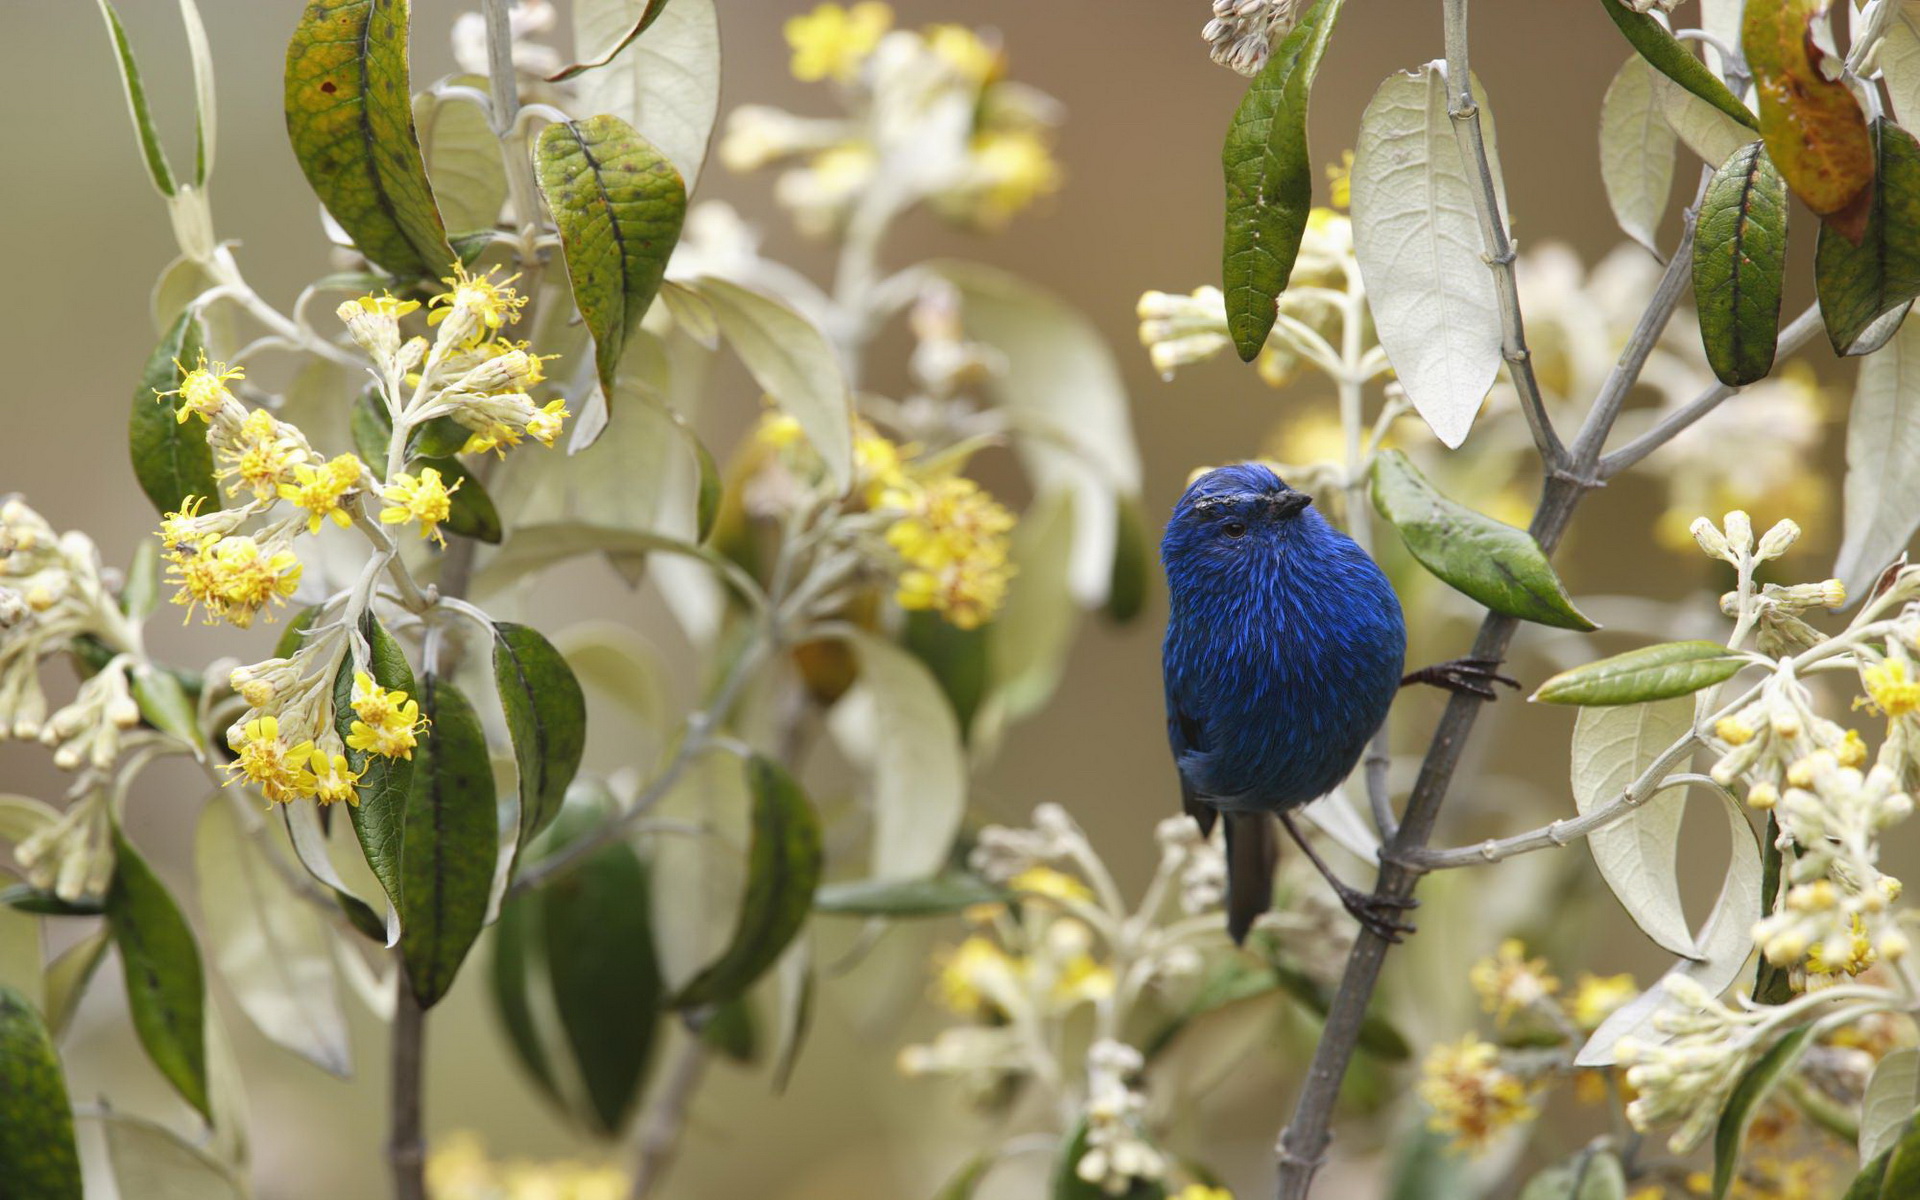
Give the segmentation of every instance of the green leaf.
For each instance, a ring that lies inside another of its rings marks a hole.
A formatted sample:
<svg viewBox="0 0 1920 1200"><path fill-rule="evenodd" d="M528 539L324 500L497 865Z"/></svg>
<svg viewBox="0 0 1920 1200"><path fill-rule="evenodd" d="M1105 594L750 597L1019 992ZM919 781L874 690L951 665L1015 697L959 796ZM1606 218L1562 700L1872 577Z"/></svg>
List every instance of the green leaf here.
<svg viewBox="0 0 1920 1200"><path fill-rule="evenodd" d="M1372 497L1376 509L1399 533L1413 557L1444 582L1493 611L1554 627L1588 631L1598 627L1575 608L1545 555L1531 535L1441 496L1399 450L1380 453L1373 466Z"/></svg>
<svg viewBox="0 0 1920 1200"><path fill-rule="evenodd" d="M97 0L112 40L126 100L150 181L163 196L172 197L178 188L151 115L139 66L126 32L112 4L107 0Z"/></svg>
<svg viewBox="0 0 1920 1200"><path fill-rule="evenodd" d="M423 1007L431 1007L444 997L484 923L499 840L493 774L483 729L471 705L451 683L425 674L419 704L429 726L414 752L416 761L406 799L400 859L401 953L413 991Z"/></svg>
<svg viewBox="0 0 1920 1200"><path fill-rule="evenodd" d="M1735 152L1712 176L1703 201L1697 228L1693 269L1693 283L1704 345L1711 368L1722 382L1738 388L1767 376L1775 358L1784 272L1787 224L1786 186L1760 141L1756 141Z"/></svg>
<svg viewBox="0 0 1920 1200"><path fill-rule="evenodd" d="M1720 1200L1727 1195L1736 1174L1740 1149L1748 1125L1763 1099L1780 1079L1792 1071L1813 1032L1813 1027L1809 1025L1795 1029L1782 1038L1746 1070L1734 1087L1718 1120L1713 1147L1714 1170L1712 1200Z"/></svg>
<svg viewBox="0 0 1920 1200"><path fill-rule="evenodd" d="M518 1061L546 1096L564 1109L565 1103L550 1066L530 991L541 983L537 972L544 968L539 892L511 897L503 906L495 924L489 978L493 1007Z"/></svg>
<svg viewBox="0 0 1920 1200"><path fill-rule="evenodd" d="M1600 0L1603 9L1646 61L1668 78L1750 129L1758 130L1761 122L1734 95L1720 78L1689 50L1659 21L1649 14L1635 11L1620 0Z"/></svg>
<svg viewBox="0 0 1920 1200"><path fill-rule="evenodd" d="M754 1065L760 1054L760 1037L757 1018L748 996L743 993L719 1005L699 1032L701 1041L735 1063L745 1066Z"/></svg>
<svg viewBox="0 0 1920 1200"><path fill-rule="evenodd" d="M1078 1166L1088 1149L1088 1128L1084 1118L1069 1137L1063 1139L1060 1153L1055 1164L1049 1196L1051 1200L1164 1200L1167 1194L1162 1181L1137 1178L1130 1180L1124 1190L1116 1193L1103 1187L1101 1183L1082 1180L1077 1173Z"/></svg>
<svg viewBox="0 0 1920 1200"><path fill-rule="evenodd" d="M1882 1188L1893 1151L1887 1151L1864 1165L1844 1195L1841 1200L1882 1200L1883 1193Z"/></svg>
<svg viewBox="0 0 1920 1200"><path fill-rule="evenodd" d="M247 1200L247 1189L234 1178L232 1169L201 1148L189 1144L172 1131L156 1123L123 1113L108 1112L100 1118L105 1130L108 1156L119 1193L123 1198L139 1197L143 1200Z"/></svg>
<svg viewBox="0 0 1920 1200"><path fill-rule="evenodd" d="M989 658L991 625L964 631L932 611L918 610L905 613L901 633L901 645L924 664L939 684L958 722L963 738L969 736L989 682Z"/></svg>
<svg viewBox="0 0 1920 1200"><path fill-rule="evenodd" d="M500 513L482 481L455 458L426 457L415 460L408 470L417 473L420 468L430 467L439 471L446 486L452 491L449 515L444 527L449 531L491 545L498 545L504 536Z"/></svg>
<svg viewBox="0 0 1920 1200"><path fill-rule="evenodd" d="M161 583L160 548L157 540L145 537L137 546L126 574L126 579L119 598L122 611L136 621L144 621L159 604Z"/></svg>
<svg viewBox="0 0 1920 1200"><path fill-rule="evenodd" d="M465 96L446 96L428 90L412 98L414 122L428 176L446 227L459 232L490 231L498 224L508 192L500 141L493 131L486 107ZM486 92L490 83L482 76L460 75L445 82Z"/></svg>
<svg viewBox="0 0 1920 1200"><path fill-rule="evenodd" d="M807 319L779 301L724 280L707 277L698 280L697 292L711 305L723 335L759 386L784 410L796 419L819 455L836 490L845 490L852 478L852 400L837 354L823 333Z"/></svg>
<svg viewBox="0 0 1920 1200"><path fill-rule="evenodd" d="M1599 141L1602 183L1617 224L1632 238L1658 255L1657 229L1668 206L1676 160L1678 135L1665 116L1665 81L1643 57L1628 57L1609 85L1601 104Z"/></svg>
<svg viewBox="0 0 1920 1200"><path fill-rule="evenodd" d="M8 1200L81 1200L82 1190L71 1108L59 1059L47 1027L29 1002L12 988L0 987L0 1110L0 1175Z"/></svg>
<svg viewBox="0 0 1920 1200"><path fill-rule="evenodd" d="M726 950L689 982L672 1001L672 1007L684 1009L718 1004L739 996L776 962L806 920L824 863L821 832L816 816L796 782L777 763L756 755L747 763L747 777L753 799L752 839L748 857L748 883L735 928Z"/></svg>
<svg viewBox="0 0 1920 1200"><path fill-rule="evenodd" d="M215 96L215 82L210 49L203 19L194 0L180 0L180 8L187 39L194 82L195 104L195 142L196 156L195 185L203 189L211 173L215 154L217 106Z"/></svg>
<svg viewBox="0 0 1920 1200"><path fill-rule="evenodd" d="M1630 704L1688 695L1728 679L1746 665L1746 659L1711 641L1688 641L1659 644L1630 651L1561 672L1544 682L1531 699L1547 703L1581 705L1607 705Z"/></svg>
<svg viewBox="0 0 1920 1200"><path fill-rule="evenodd" d="M248 834L227 795L215 794L204 804L196 831L194 855L201 912L212 962L250 1021L271 1041L336 1076L346 1078L351 1070L346 1014L341 1002L330 933L320 913L287 885L275 863L265 856L278 852Z"/></svg>
<svg viewBox="0 0 1920 1200"><path fill-rule="evenodd" d="M1519 1200L1624 1200L1627 1185L1624 1170L1618 1157L1608 1151L1593 1153L1581 1152L1568 1162L1552 1166L1535 1175L1520 1193Z"/></svg>
<svg viewBox="0 0 1920 1200"><path fill-rule="evenodd" d="M971 875L955 872L918 879L867 879L824 885L814 894L813 907L816 912L853 916L902 918L952 915L978 904L1004 903L1012 898L1010 892Z"/></svg>
<svg viewBox="0 0 1920 1200"><path fill-rule="evenodd" d="M195 310L190 307L176 319L149 357L132 399L128 435L134 473L143 491L161 514L182 510L189 496L199 496L219 505L211 450L206 440L207 425L195 416L179 423L174 409L178 397L162 398L156 393L177 390L185 371L195 368L204 352L205 330Z"/></svg>
<svg viewBox="0 0 1920 1200"><path fill-rule="evenodd" d="M404 914L402 876L403 829L416 759L386 757L348 748L349 766L358 774L358 804L349 808L350 818L368 865L396 910ZM369 612L361 629L370 647L370 675L382 688L403 691L416 700L414 676L401 648ZM357 717L352 708L352 691L356 667L350 653L342 662L334 686L334 716L336 729L343 741L350 736Z"/></svg>
<svg viewBox="0 0 1920 1200"><path fill-rule="evenodd" d="M429 183L413 118L408 62L409 0L310 0L286 51L285 116L296 159L323 205L371 262L402 278L437 277L456 261Z"/></svg>
<svg viewBox="0 0 1920 1200"><path fill-rule="evenodd" d="M1117 521L1111 580L1104 610L1112 620L1125 625L1135 619L1144 609L1152 570L1152 558L1144 514L1138 496L1122 495L1117 498Z"/></svg>
<svg viewBox="0 0 1920 1200"><path fill-rule="evenodd" d="M1852 595L1863 595L1883 569L1906 549L1920 523L1920 475L1910 468L1916 454L1920 454L1920 322L1906 321L1885 346L1858 360L1856 383L1847 422L1842 544L1833 571Z"/></svg>
<svg viewBox="0 0 1920 1200"><path fill-rule="evenodd" d="M1920 1048L1906 1047L1887 1052L1875 1067L1862 1098L1858 1149L1862 1162L1870 1162L1897 1146L1916 1110L1920 1110Z"/></svg>
<svg viewBox="0 0 1920 1200"><path fill-rule="evenodd" d="M604 66L649 28L666 7L668 0L646 0L638 18L629 31L604 53L591 60L574 63L547 77L547 82L554 83L567 81L585 72Z"/></svg>
<svg viewBox="0 0 1920 1200"><path fill-rule="evenodd" d="M173 735L194 748L196 754L204 754L206 745L199 722L196 701L175 673L162 666L148 663L137 666L131 673L131 691L145 720L155 728Z"/></svg>
<svg viewBox="0 0 1920 1200"><path fill-rule="evenodd" d="M1228 130L1222 154L1226 183L1225 241L1223 255L1224 291L1229 328L1240 357L1249 363L1258 355L1277 316L1276 298L1287 286L1312 204L1313 164L1307 142L1308 109L1314 77L1345 0L1316 0L1270 56L1248 88Z"/></svg>
<svg viewBox="0 0 1920 1200"><path fill-rule="evenodd" d="M1879 1195L1880 1200L1903 1200L1920 1194L1920 1114L1916 1114L1909 1122L1900 1140L1889 1153Z"/></svg>
<svg viewBox="0 0 1920 1200"><path fill-rule="evenodd" d="M112 939L111 931L103 925L78 941L54 959L47 969L45 979L47 1024L55 1037L61 1036L70 1023L87 986L98 968Z"/></svg>
<svg viewBox="0 0 1920 1200"><path fill-rule="evenodd" d="M563 657L542 634L528 626L502 622L494 625L493 671L519 768L521 845L525 845L554 819L580 764L586 740L587 709L581 686Z"/></svg>
<svg viewBox="0 0 1920 1200"><path fill-rule="evenodd" d="M1874 144L1878 179L1867 214L1864 234L1857 245L1823 225L1816 242L1815 279L1821 314L1835 352L1846 356L1877 348L1866 334L1884 316L1911 303L1920 293L1920 146L1911 134L1882 118L1874 121L1869 132Z"/></svg>
<svg viewBox="0 0 1920 1200"><path fill-rule="evenodd" d="M537 180L557 225L575 302L594 339L599 380L609 398L625 344L659 291L668 258L679 236L686 207L686 187L671 162L627 123L609 114L548 126L539 137L535 153Z"/></svg>
<svg viewBox="0 0 1920 1200"><path fill-rule="evenodd" d="M676 0L663 6L656 0L578 0L572 5L574 44L585 59L609 59L607 66L576 77L577 112L616 114L669 156L692 192L704 162L719 106L721 48L714 0ZM649 9L659 10L647 36L636 40L628 36Z"/></svg>
<svg viewBox="0 0 1920 1200"><path fill-rule="evenodd" d="M0 903L17 911L42 916L98 916L105 912L101 902L82 897L71 901L62 898L55 893L25 884L17 884L0 890Z"/></svg>
<svg viewBox="0 0 1920 1200"><path fill-rule="evenodd" d="M1780 881L1783 864L1783 853L1779 845L1781 831L1776 813L1770 812L1762 844L1761 901L1761 915L1763 919L1772 915L1780 892ZM1795 997L1790 970L1769 961L1763 954L1757 958L1752 997L1758 1004L1779 1005L1787 1003Z"/></svg>
<svg viewBox="0 0 1920 1200"><path fill-rule="evenodd" d="M190 928L166 888L117 827L114 833L117 866L106 898L106 918L121 956L130 1013L138 1037L156 1067L194 1108L211 1121L205 1036L204 984L200 957Z"/></svg>
<svg viewBox="0 0 1920 1200"><path fill-rule="evenodd" d="M998 1160L996 1154L982 1153L971 1158L956 1171L942 1187L934 1200L972 1200L981 1182Z"/></svg>
<svg viewBox="0 0 1920 1200"><path fill-rule="evenodd" d="M1811 26L1827 6L1829 0L1777 0L1745 6L1741 42L1759 99L1759 128L1771 160L1795 195L1847 237L1857 241L1862 235L1874 180L1874 149L1862 110L1847 81L1828 77L1823 69L1826 56L1814 40Z"/></svg>

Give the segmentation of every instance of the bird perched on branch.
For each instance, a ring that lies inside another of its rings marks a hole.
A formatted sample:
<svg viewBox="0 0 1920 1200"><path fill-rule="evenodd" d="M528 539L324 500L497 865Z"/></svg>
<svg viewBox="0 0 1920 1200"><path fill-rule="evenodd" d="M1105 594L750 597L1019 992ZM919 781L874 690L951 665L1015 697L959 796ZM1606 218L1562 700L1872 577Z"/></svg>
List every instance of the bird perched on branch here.
<svg viewBox="0 0 1920 1200"><path fill-rule="evenodd" d="M1228 928L1237 943L1270 905L1277 847L1272 818L1277 816L1359 921L1390 941L1412 928L1396 919L1398 905L1351 887L1335 876L1296 829L1292 812L1336 788L1352 772L1403 683L1426 682L1491 698L1496 664L1463 659L1404 676L1405 624L1396 591L1371 557L1265 465L1237 464L1207 471L1192 482L1176 505L1160 546L1172 604L1162 653L1168 734L1180 778L1184 807L1206 833L1223 817L1228 860Z"/></svg>

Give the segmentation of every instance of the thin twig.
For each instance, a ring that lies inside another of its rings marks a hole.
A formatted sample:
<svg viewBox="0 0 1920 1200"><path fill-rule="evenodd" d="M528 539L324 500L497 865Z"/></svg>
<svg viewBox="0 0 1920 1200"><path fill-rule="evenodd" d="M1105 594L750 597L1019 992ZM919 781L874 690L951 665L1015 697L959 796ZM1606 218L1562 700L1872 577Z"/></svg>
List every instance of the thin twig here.
<svg viewBox="0 0 1920 1200"><path fill-rule="evenodd" d="M1473 95L1466 25L1467 0L1446 0L1445 18L1448 109L1461 154L1474 178L1470 179L1485 248L1484 257L1493 274L1502 327L1502 352L1541 456L1550 471L1564 466L1568 456L1545 408L1527 344L1514 271L1515 254L1506 229L1477 104Z"/></svg>
<svg viewBox="0 0 1920 1200"><path fill-rule="evenodd" d="M422 1113L425 1013L412 989L403 960L396 974L396 1000L390 1041L390 1129L387 1153L393 1184L395 1200L427 1200L425 1178L425 1154Z"/></svg>
<svg viewBox="0 0 1920 1200"><path fill-rule="evenodd" d="M1716 384L1688 403L1663 417L1660 422L1617 450L1599 459L1598 474L1601 479L1608 479L1631 467L1718 407L1720 403L1741 390L1724 384ZM1817 305L1812 305L1780 333L1775 356L1790 354L1811 339L1821 327L1821 317Z"/></svg>
<svg viewBox="0 0 1920 1200"><path fill-rule="evenodd" d="M652 1102L642 1127L635 1172L629 1195L631 1200L646 1200L670 1166L677 1152L691 1102L704 1074L708 1056L708 1049L695 1022L690 1022L659 1093Z"/></svg>

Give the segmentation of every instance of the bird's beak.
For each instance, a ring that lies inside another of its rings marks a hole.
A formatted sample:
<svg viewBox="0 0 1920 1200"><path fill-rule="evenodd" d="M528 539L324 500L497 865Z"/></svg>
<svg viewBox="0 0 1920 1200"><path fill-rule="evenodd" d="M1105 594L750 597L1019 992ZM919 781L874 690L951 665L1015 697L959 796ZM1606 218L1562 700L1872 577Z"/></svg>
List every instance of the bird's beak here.
<svg viewBox="0 0 1920 1200"><path fill-rule="evenodd" d="M1273 498L1272 504L1275 515L1282 518L1292 517L1312 504L1311 496L1304 492L1289 489Z"/></svg>

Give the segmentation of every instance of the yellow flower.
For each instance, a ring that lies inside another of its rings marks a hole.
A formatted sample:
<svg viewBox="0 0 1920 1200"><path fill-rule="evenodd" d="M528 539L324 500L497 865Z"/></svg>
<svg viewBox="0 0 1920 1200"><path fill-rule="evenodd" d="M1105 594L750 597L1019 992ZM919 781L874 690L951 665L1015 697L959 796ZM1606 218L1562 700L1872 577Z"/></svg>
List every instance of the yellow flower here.
<svg viewBox="0 0 1920 1200"><path fill-rule="evenodd" d="M229 739L239 758L223 767L230 774L227 783L241 780L257 786L269 801L285 803L313 794L316 779L307 768L314 750L311 740L291 746L281 737L277 717L263 716L244 724L237 739Z"/></svg>
<svg viewBox="0 0 1920 1200"><path fill-rule="evenodd" d="M281 485L294 479L293 468L308 461L309 452L298 432L263 409L254 409L244 419L234 440L218 447L217 456L224 465L215 473L219 479L233 479L227 490L230 496L236 496L244 489L250 489L255 500L266 501L275 498Z"/></svg>
<svg viewBox="0 0 1920 1200"><path fill-rule="evenodd" d="M904 609L938 611L952 624L965 630L979 627L1000 608L1014 567L1007 561L1007 535L1014 523L1014 515L968 478L951 476L932 480L924 486L908 485L887 490L882 497L882 507L903 509L907 513L888 528L885 539L906 564L897 584L896 600Z"/></svg>
<svg viewBox="0 0 1920 1200"><path fill-rule="evenodd" d="M1850 935L1844 942L1844 957L1836 956L1830 961L1822 952L1831 944L1840 940L1831 938L1814 944L1807 953L1805 964L1808 975L1834 977L1842 975L1850 977L1858 976L1874 964L1878 956L1861 917L1856 914L1850 918Z"/></svg>
<svg viewBox="0 0 1920 1200"><path fill-rule="evenodd" d="M1351 205L1351 175L1354 158L1353 150L1342 151L1340 163L1329 165L1326 169L1326 174L1329 185L1329 202L1334 209L1347 210Z"/></svg>
<svg viewBox="0 0 1920 1200"><path fill-rule="evenodd" d="M816 82L830 77L842 83L850 82L892 24L893 14L889 6L876 0L864 0L847 8L834 3L822 4L809 13L788 18L782 32L793 51L790 72L801 82Z"/></svg>
<svg viewBox="0 0 1920 1200"><path fill-rule="evenodd" d="M1004 1000L1012 993L1024 967L987 937L975 935L968 938L946 956L936 977L936 987L941 1000L952 1012L965 1017L987 1017L1004 1009Z"/></svg>
<svg viewBox="0 0 1920 1200"><path fill-rule="evenodd" d="M487 331L497 331L507 324L517 321L527 298L519 296L510 285L518 278L517 274L496 283L492 278L493 267L478 276L469 275L462 264L454 264L455 275L441 280L451 291L431 297L428 325L437 325L459 310L468 313Z"/></svg>
<svg viewBox="0 0 1920 1200"><path fill-rule="evenodd" d="M204 514L200 511L209 498L202 496L188 496L183 501L181 511L165 514L159 533L165 548L171 550L182 545L197 545L204 541L224 535L245 521L247 513L239 510L227 511L217 507L212 511Z"/></svg>
<svg viewBox="0 0 1920 1200"><path fill-rule="evenodd" d="M1480 960L1469 969L1469 981L1481 1000L1484 1011L1496 1014L1496 1023L1503 1025L1518 1013L1542 1003L1560 989L1560 981L1549 972L1545 959L1526 959L1524 945L1520 940L1508 938L1501 943L1495 957Z"/></svg>
<svg viewBox="0 0 1920 1200"><path fill-rule="evenodd" d="M1868 695L1866 706L1877 715L1882 714L1891 717L1906 715L1920 710L1920 682L1911 677L1907 663L1902 659L1890 658L1862 670L1861 678Z"/></svg>
<svg viewBox="0 0 1920 1200"><path fill-rule="evenodd" d="M190 370L176 359L175 366L181 375L179 388L167 391L155 390L156 401L171 396L179 396L181 403L176 414L177 422L184 423L195 414L208 423L225 404L236 400L227 386L228 381L245 378L243 368L216 361L210 364L202 351L196 367Z"/></svg>
<svg viewBox="0 0 1920 1200"><path fill-rule="evenodd" d="M383 688L366 671L356 671L351 694L351 705L357 718L351 725L346 744L353 749L390 758L395 757L411 758L418 734L426 727L417 703L402 690Z"/></svg>
<svg viewBox="0 0 1920 1200"><path fill-rule="evenodd" d="M1639 994L1632 974L1619 974L1605 977L1584 973L1580 977L1568 1005L1569 1014L1578 1028L1588 1031L1595 1030L1609 1015Z"/></svg>
<svg viewBox="0 0 1920 1200"><path fill-rule="evenodd" d="M1009 881L1010 889L1028 896L1036 896L1064 902L1093 902L1093 896L1088 887L1078 879L1057 870L1042 866L1034 866L1020 872Z"/></svg>
<svg viewBox="0 0 1920 1200"><path fill-rule="evenodd" d="M1835 753L1838 764L1843 767L1860 768L1865 765L1867 758L1867 748L1863 738L1857 730L1848 729Z"/></svg>
<svg viewBox="0 0 1920 1200"><path fill-rule="evenodd" d="M550 449L563 426L565 419L571 415L564 399L550 402L535 413L528 421L525 427L526 434Z"/></svg>
<svg viewBox="0 0 1920 1200"><path fill-rule="evenodd" d="M1476 1153L1503 1129L1533 1118L1536 1114L1526 1082L1499 1066L1499 1048L1470 1034L1457 1043L1437 1045L1425 1059L1419 1094L1432 1110L1428 1125L1434 1131L1450 1135L1455 1149Z"/></svg>
<svg viewBox="0 0 1920 1200"><path fill-rule="evenodd" d="M192 553L177 549L170 557L169 576L181 588L172 601L186 607L189 621L196 606L206 606L209 622L223 617L242 629L248 627L259 611L270 603L281 604L296 590L303 568L297 557L288 550L269 551L249 536L212 538L201 543Z"/></svg>
<svg viewBox="0 0 1920 1200"><path fill-rule="evenodd" d="M392 503L378 514L381 523L394 524L418 520L421 536L444 546L444 538L437 526L449 518L451 506L450 497L463 481L457 480L452 488L447 488L437 468L425 467L417 477L407 472L397 473L382 495Z"/></svg>
<svg viewBox="0 0 1920 1200"><path fill-rule="evenodd" d="M1090 955L1083 953L1070 958L1060 965L1054 988L1053 999L1059 1006L1068 1007L1083 1002L1097 1001L1112 996L1116 980L1111 968L1098 962Z"/></svg>
<svg viewBox="0 0 1920 1200"><path fill-rule="evenodd" d="M1035 129L1019 129L978 133L972 141L972 166L978 177L977 207L971 215L989 226L999 226L1038 199L1056 192L1060 186L1062 173L1044 137Z"/></svg>
<svg viewBox="0 0 1920 1200"><path fill-rule="evenodd" d="M927 28L922 32L929 49L963 78L977 85L983 85L999 77L1004 71L1005 61L998 49L988 43L972 30L958 24L936 24Z"/></svg>
<svg viewBox="0 0 1920 1200"><path fill-rule="evenodd" d="M1174 1195L1173 1200L1234 1200L1232 1193L1226 1188L1210 1186L1193 1182Z"/></svg>
<svg viewBox="0 0 1920 1200"><path fill-rule="evenodd" d="M313 795L320 804L326 806L343 800L351 806L358 806L358 793L355 785L361 774L352 771L345 755L330 754L316 746L309 754L309 771L314 780Z"/></svg>
<svg viewBox="0 0 1920 1200"><path fill-rule="evenodd" d="M380 297L370 295L362 296L351 302L369 314L380 317L397 320L421 308L419 300L401 300L384 291Z"/></svg>
<svg viewBox="0 0 1920 1200"><path fill-rule="evenodd" d="M363 464L351 453L340 455L320 466L299 463L293 467L295 483L281 483L278 489L279 497L309 511L308 529L310 533L318 533L324 519L330 518L342 528L352 524L351 514L339 501L358 484Z"/></svg>

